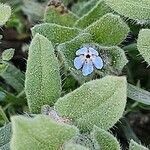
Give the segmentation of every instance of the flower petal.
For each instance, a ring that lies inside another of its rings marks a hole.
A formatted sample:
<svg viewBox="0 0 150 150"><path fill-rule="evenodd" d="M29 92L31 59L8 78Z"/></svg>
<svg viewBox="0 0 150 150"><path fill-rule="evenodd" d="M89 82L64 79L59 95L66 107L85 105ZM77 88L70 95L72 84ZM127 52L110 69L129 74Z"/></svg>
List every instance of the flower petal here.
<svg viewBox="0 0 150 150"><path fill-rule="evenodd" d="M97 69L102 69L104 65L102 58L98 56L93 56L92 59L92 61L94 65Z"/></svg>
<svg viewBox="0 0 150 150"><path fill-rule="evenodd" d="M82 71L83 75L86 76L92 73L93 71L94 70L92 61L88 61L90 62L85 62L83 66Z"/></svg>
<svg viewBox="0 0 150 150"><path fill-rule="evenodd" d="M94 48L90 47L89 48L89 53L97 56L100 55L98 53Z"/></svg>
<svg viewBox="0 0 150 150"><path fill-rule="evenodd" d="M85 57L81 55L81 56L75 58L74 61L74 65L76 69L81 69L85 60L84 58Z"/></svg>
<svg viewBox="0 0 150 150"><path fill-rule="evenodd" d="M85 53L85 56L88 52L88 51L87 47L82 47L84 48L80 48L80 49L76 51L76 55L84 55Z"/></svg>

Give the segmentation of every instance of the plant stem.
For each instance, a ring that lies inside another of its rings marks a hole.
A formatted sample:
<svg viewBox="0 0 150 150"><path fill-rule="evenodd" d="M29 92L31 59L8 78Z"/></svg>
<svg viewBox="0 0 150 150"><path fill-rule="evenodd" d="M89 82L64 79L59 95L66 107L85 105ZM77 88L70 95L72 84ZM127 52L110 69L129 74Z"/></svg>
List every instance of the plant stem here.
<svg viewBox="0 0 150 150"><path fill-rule="evenodd" d="M0 105L0 114L6 123L9 123L9 120L6 115L4 111Z"/></svg>

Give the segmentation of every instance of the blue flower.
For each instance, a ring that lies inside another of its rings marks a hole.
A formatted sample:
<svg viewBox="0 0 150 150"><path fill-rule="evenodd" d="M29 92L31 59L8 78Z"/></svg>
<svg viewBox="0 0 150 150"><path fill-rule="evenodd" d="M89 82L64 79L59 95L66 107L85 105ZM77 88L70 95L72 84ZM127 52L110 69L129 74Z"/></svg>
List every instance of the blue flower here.
<svg viewBox="0 0 150 150"><path fill-rule="evenodd" d="M103 62L102 58L101 58L96 50L92 47L83 47L78 50L76 52L77 57L74 60L74 64L75 68L79 70L80 69L82 69L82 72L84 76L90 75L94 70L95 68L98 69L102 69L104 65Z"/></svg>

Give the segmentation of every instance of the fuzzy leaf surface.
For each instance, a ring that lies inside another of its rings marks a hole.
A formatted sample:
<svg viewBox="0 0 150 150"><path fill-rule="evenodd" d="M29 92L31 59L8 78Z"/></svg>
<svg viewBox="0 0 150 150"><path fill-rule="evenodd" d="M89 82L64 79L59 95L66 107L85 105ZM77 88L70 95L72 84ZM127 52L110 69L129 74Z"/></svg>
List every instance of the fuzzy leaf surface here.
<svg viewBox="0 0 150 150"><path fill-rule="evenodd" d="M73 28L61 26L56 24L44 23L39 25L34 26L31 30L32 30L32 34L35 35L37 33L38 33L48 38L48 40L50 40L51 41L53 45L62 43L70 40L79 34L80 30L76 28Z"/></svg>
<svg viewBox="0 0 150 150"><path fill-rule="evenodd" d="M0 74L0 75L6 82L8 84L15 89L18 93L22 91L24 88L24 83L25 77L23 73L17 68L13 65L9 63L6 63L2 64L4 68L5 65L6 67Z"/></svg>
<svg viewBox="0 0 150 150"><path fill-rule="evenodd" d="M77 3L77 6L78 4L80 8L77 8L76 11L74 11L77 15L82 17L84 15L90 11L88 10L90 10L95 6L98 1L99 0L90 0L86 2L84 1L85 2L82 1Z"/></svg>
<svg viewBox="0 0 150 150"><path fill-rule="evenodd" d="M9 6L5 4L1 4L0 2L0 26L4 25L8 20L10 18L11 14L11 10L10 6Z"/></svg>
<svg viewBox="0 0 150 150"><path fill-rule="evenodd" d="M89 150L89 149L81 145L72 143L68 143L64 146L64 150Z"/></svg>
<svg viewBox="0 0 150 150"><path fill-rule="evenodd" d="M130 17L128 18L138 20L143 20L150 19L150 1L148 0L105 0L106 4L112 8L113 10L122 15L126 17Z"/></svg>
<svg viewBox="0 0 150 150"><path fill-rule="evenodd" d="M119 142L117 140L113 135L106 131L95 126L94 126L93 130L91 134L98 142L100 146L101 149L104 150L121 150Z"/></svg>
<svg viewBox="0 0 150 150"><path fill-rule="evenodd" d="M100 0L93 8L78 20L75 24L76 27L83 29L87 27L94 22L99 19L104 15L112 11L111 10L106 4L105 4L103 0Z"/></svg>
<svg viewBox="0 0 150 150"><path fill-rule="evenodd" d="M14 55L15 50L13 49L9 49L5 50L2 54L2 60L7 61L11 60Z"/></svg>
<svg viewBox="0 0 150 150"><path fill-rule="evenodd" d="M84 84L80 87L72 92L59 99L55 104L55 108L61 116L67 117L73 120L78 127L82 130L85 131L90 130L94 127L92 126L95 125L103 129L108 129L112 127L119 119L122 116L126 103L127 92L126 81L125 77L105 76L107 77L105 77L101 79L91 81Z"/></svg>
<svg viewBox="0 0 150 150"><path fill-rule="evenodd" d="M0 147L0 150L10 150L10 143L8 143Z"/></svg>
<svg viewBox="0 0 150 150"><path fill-rule="evenodd" d="M64 26L72 27L77 20L78 19L77 15L76 15L72 12L67 9L60 1L51 1L49 5L47 6L44 17L44 21L48 23L54 23Z"/></svg>
<svg viewBox="0 0 150 150"><path fill-rule="evenodd" d="M42 115L38 115L34 118L27 118L22 116L18 116L12 117L12 125L13 135L11 141L11 150L28 150L30 149L35 150L39 149L40 150L53 150L60 149L63 144L70 139L75 135L78 133L78 129L76 127L65 124L61 124L56 122L49 117L47 116Z"/></svg>
<svg viewBox="0 0 150 150"><path fill-rule="evenodd" d="M53 105L56 100L60 97L61 91L61 79L59 71L59 66L58 61L54 53L54 49L51 43L48 39L43 36L39 34L37 34L32 41L29 50L29 55L27 63L27 67L25 85L25 89L27 97L29 107L31 112L35 113L39 113L41 108L41 106L46 105L46 104Z"/></svg>
<svg viewBox="0 0 150 150"><path fill-rule="evenodd" d="M81 133L83 134L79 134L71 139L68 143L70 142L71 143L81 145L84 147L88 148L90 150L99 150L100 148L100 146L97 141L94 137L89 134L91 133Z"/></svg>
<svg viewBox="0 0 150 150"><path fill-rule="evenodd" d="M58 49L59 52L62 53L63 57L64 55L64 60L67 67L74 67L73 65L73 61L76 56L76 54L75 54L78 49L85 44L90 43L92 43L92 35L91 35L88 33L82 33L84 34L79 34L78 36L71 40L66 42L59 45L57 49Z"/></svg>
<svg viewBox="0 0 150 150"><path fill-rule="evenodd" d="M103 46L99 46L98 50L104 62L104 66L102 70L98 70L98 73L103 76L105 76L109 74L116 75L120 75L124 66L126 65L128 61L124 52L120 47L116 46L107 47Z"/></svg>
<svg viewBox="0 0 150 150"><path fill-rule="evenodd" d="M137 46L140 53L148 64L150 64L150 29L142 29L139 33L138 39L137 42Z"/></svg>
<svg viewBox="0 0 150 150"><path fill-rule="evenodd" d="M74 77L80 82L84 82L93 76L93 74L97 73L101 75L101 76L105 76L108 74L117 75L121 74L123 68L127 63L128 61L123 50L119 47L117 46L107 47L101 46L97 44L92 42L93 40L91 35L87 33L85 33L79 35L70 41L68 41L59 45L58 48L57 48L60 53L61 54L65 64L66 68L70 70ZM81 70L77 70L75 69L73 61L76 57L76 51L85 45L87 45L87 43L95 47L95 48L99 53L104 63L104 67L100 70L95 70L91 75L86 77L84 76L83 75Z"/></svg>
<svg viewBox="0 0 150 150"><path fill-rule="evenodd" d="M144 104L146 105L150 105L150 92L147 91L141 88L140 88L128 83L128 97L131 98L131 99Z"/></svg>
<svg viewBox="0 0 150 150"><path fill-rule="evenodd" d="M88 32L93 35L94 42L99 43L101 45L108 46L112 46L120 44L127 36L129 31L130 31L128 26L127 25L118 15L114 15L110 13L108 13L92 24L86 28L83 32Z"/></svg>
<svg viewBox="0 0 150 150"><path fill-rule="evenodd" d="M11 123L8 124L0 128L0 147L1 147L10 142L12 132L11 131Z"/></svg>
<svg viewBox="0 0 150 150"><path fill-rule="evenodd" d="M22 7L23 13L27 16L30 22L33 22L38 23L43 21L44 11L45 13L45 8L46 4L35 2L37 1L31 0L24 0L20 1L22 4L21 3ZM18 0L16 1L20 2Z"/></svg>
<svg viewBox="0 0 150 150"><path fill-rule="evenodd" d="M149 149L137 143L133 140L130 141L129 150L147 150Z"/></svg>

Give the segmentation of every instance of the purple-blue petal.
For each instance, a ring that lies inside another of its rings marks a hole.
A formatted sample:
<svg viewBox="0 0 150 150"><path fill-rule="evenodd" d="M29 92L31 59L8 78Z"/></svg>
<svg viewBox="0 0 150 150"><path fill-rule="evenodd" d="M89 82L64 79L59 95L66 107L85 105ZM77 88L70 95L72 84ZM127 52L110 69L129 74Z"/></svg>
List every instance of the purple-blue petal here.
<svg viewBox="0 0 150 150"><path fill-rule="evenodd" d="M80 48L80 49L76 51L76 55L83 55L87 53L88 51L87 47L82 47L84 48Z"/></svg>
<svg viewBox="0 0 150 150"><path fill-rule="evenodd" d="M82 69L82 72L84 76L90 75L93 71L94 70L92 61L88 61L90 62L85 62Z"/></svg>
<svg viewBox="0 0 150 150"><path fill-rule="evenodd" d="M81 69L83 65L84 61L84 57L82 55L80 56L75 58L74 61L74 67L77 69Z"/></svg>
<svg viewBox="0 0 150 150"><path fill-rule="evenodd" d="M94 65L97 69L102 69L104 65L102 58L98 56L96 56L94 57L93 55L92 60L92 61Z"/></svg>
<svg viewBox="0 0 150 150"><path fill-rule="evenodd" d="M89 48L89 52L94 55L98 56L99 54L98 53L94 48L90 47Z"/></svg>

